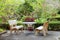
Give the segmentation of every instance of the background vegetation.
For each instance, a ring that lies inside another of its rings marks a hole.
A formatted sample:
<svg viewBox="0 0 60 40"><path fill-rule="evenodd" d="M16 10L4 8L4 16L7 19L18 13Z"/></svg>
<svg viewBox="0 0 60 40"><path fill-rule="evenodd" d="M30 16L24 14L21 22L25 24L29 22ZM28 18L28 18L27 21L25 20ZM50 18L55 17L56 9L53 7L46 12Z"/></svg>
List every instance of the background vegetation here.
<svg viewBox="0 0 60 40"><path fill-rule="evenodd" d="M52 27L54 26L55 28L55 24L59 25L58 24L60 25L60 0L11 0L13 1L9 0L0 0L0 24L6 24L7 20L13 19L17 19L19 21L24 21L23 18L24 20L25 16L30 16L34 18L35 18L35 22L39 23L43 23L46 19L50 19L50 24L53 24L53 26L50 25L49 29L53 29L52 28L55 30L56 29ZM60 29L58 26L57 30L59 28ZM42 20L42 21L41 22L41 20Z"/></svg>

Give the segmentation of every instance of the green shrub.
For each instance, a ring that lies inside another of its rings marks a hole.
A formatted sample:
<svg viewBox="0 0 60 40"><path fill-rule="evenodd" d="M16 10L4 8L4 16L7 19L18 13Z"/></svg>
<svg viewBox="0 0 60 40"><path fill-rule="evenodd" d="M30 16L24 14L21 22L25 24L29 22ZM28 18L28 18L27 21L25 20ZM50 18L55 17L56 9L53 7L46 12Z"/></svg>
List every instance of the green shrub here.
<svg viewBox="0 0 60 40"><path fill-rule="evenodd" d="M2 18L0 18L0 23L2 23Z"/></svg>
<svg viewBox="0 0 60 40"><path fill-rule="evenodd" d="M3 32L5 30L1 28L0 27L0 32Z"/></svg>
<svg viewBox="0 0 60 40"><path fill-rule="evenodd" d="M38 18L40 19L36 19L35 22L40 23L45 23L43 22L48 21L44 18Z"/></svg>

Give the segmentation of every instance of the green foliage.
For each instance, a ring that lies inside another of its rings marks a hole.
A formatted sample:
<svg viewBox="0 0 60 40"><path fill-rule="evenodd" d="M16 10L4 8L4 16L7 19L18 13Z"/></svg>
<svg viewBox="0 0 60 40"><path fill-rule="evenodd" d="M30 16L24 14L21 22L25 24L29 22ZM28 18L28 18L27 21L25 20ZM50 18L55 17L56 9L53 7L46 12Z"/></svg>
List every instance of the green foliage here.
<svg viewBox="0 0 60 40"><path fill-rule="evenodd" d="M43 5L44 0L32 0L28 2L31 4L29 5L33 6L34 9L38 8L41 9L42 7L42 3Z"/></svg>
<svg viewBox="0 0 60 40"><path fill-rule="evenodd" d="M27 15L38 18L44 18L46 19L53 16L51 15L54 14L58 12L58 9L59 5L58 7L59 3L57 0L52 0L52 3L51 1L49 2L48 2L45 0L11 0L13 1L9 0L0 0L0 16L3 16L4 21L6 19L8 20L9 19L13 19L11 18L15 19L19 19L20 20L23 15ZM58 4L57 5L57 3L58 3ZM5 18L5 19L4 19L4 18Z"/></svg>
<svg viewBox="0 0 60 40"><path fill-rule="evenodd" d="M6 19L7 20L10 19L10 17L12 17L16 13L16 9L18 9L18 6L25 3L25 0L20 0L18 1L18 0L12 0L12 1L11 0L0 0L0 16L3 16L4 18L1 18L5 20ZM18 16L18 14L16 14ZM4 18L5 18L5 19Z"/></svg>
<svg viewBox="0 0 60 40"><path fill-rule="evenodd" d="M56 0L52 0L48 2L48 1L45 2L46 6L45 5L44 10L45 14L48 14L48 17L52 17L53 14L57 14L59 5L59 0L58 1Z"/></svg>
<svg viewBox="0 0 60 40"><path fill-rule="evenodd" d="M16 11L18 14L23 15L29 15L31 11L32 12L34 9L33 8L29 3L25 2L22 6L21 4Z"/></svg>
<svg viewBox="0 0 60 40"><path fill-rule="evenodd" d="M48 29L51 30L56 31L60 31L60 24L50 24Z"/></svg>
<svg viewBox="0 0 60 40"><path fill-rule="evenodd" d="M0 23L2 23L2 18L0 18Z"/></svg>
<svg viewBox="0 0 60 40"><path fill-rule="evenodd" d="M25 0L6 0L6 4L16 5L14 4L18 5L19 3L19 5L25 3Z"/></svg>
<svg viewBox="0 0 60 40"><path fill-rule="evenodd" d="M47 21L47 19L43 18L38 18L40 19L36 19L35 22L38 23L43 23Z"/></svg>
<svg viewBox="0 0 60 40"><path fill-rule="evenodd" d="M1 28L0 27L0 32L3 32L5 30Z"/></svg>
<svg viewBox="0 0 60 40"><path fill-rule="evenodd" d="M19 18L20 19L21 16L23 16L23 15L28 14L29 16L30 12L31 12L35 9L32 8L32 6L30 6L30 4L26 2L25 2L25 0L19 0L17 1L17 0L12 0L12 1L10 0L1 1L3 4L0 5L4 7L1 8L0 13L1 16L5 17L5 18L7 18L7 19L12 19L12 18L15 18L16 16L13 15L17 15L17 18ZM5 4L3 5L3 4ZM14 17L13 16L14 16Z"/></svg>

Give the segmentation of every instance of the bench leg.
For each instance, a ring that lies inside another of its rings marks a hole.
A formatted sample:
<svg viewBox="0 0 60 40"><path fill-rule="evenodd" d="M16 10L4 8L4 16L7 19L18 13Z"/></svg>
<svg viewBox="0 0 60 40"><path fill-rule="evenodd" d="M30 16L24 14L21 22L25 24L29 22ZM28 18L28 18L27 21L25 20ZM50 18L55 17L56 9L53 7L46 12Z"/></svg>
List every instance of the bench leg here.
<svg viewBox="0 0 60 40"><path fill-rule="evenodd" d="M10 33L11 35L13 30L11 29L10 29Z"/></svg>
<svg viewBox="0 0 60 40"><path fill-rule="evenodd" d="M47 31L43 30L43 35L46 36L46 32Z"/></svg>
<svg viewBox="0 0 60 40"><path fill-rule="evenodd" d="M48 29L46 29L46 34L48 34Z"/></svg>
<svg viewBox="0 0 60 40"><path fill-rule="evenodd" d="M39 35L37 34L41 31L38 30L35 30L35 35Z"/></svg>

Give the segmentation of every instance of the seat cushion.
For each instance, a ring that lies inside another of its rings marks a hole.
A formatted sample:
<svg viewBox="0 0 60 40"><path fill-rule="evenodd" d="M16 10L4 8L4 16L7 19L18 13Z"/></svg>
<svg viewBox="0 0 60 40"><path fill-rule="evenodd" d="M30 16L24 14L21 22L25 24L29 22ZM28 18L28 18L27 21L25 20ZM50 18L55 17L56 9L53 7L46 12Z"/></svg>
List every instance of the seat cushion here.
<svg viewBox="0 0 60 40"><path fill-rule="evenodd" d="M43 28L43 26L40 26L35 29L42 30Z"/></svg>
<svg viewBox="0 0 60 40"><path fill-rule="evenodd" d="M23 28L23 26L14 26L16 27L12 27L12 29L16 28L17 29Z"/></svg>

